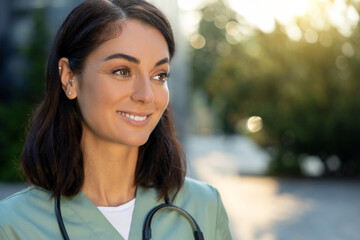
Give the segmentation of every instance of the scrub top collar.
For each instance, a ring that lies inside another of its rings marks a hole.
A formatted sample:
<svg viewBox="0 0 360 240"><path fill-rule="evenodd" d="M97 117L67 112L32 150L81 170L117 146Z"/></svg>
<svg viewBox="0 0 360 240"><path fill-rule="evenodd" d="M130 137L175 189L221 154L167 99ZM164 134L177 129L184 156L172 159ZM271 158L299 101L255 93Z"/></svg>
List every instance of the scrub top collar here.
<svg viewBox="0 0 360 240"><path fill-rule="evenodd" d="M76 239L76 227L80 225L87 228L91 232L93 233L94 239L102 239L113 240L118 239L125 240L106 218L91 201L83 192L79 192L76 196L70 198L62 197L61 200L61 209L63 216L65 226L71 239ZM163 203L163 201L158 201L158 191L153 188L146 189L139 186L136 191L136 197L135 204L129 236L129 239L141 239L142 237L143 224L147 214L153 207Z"/></svg>

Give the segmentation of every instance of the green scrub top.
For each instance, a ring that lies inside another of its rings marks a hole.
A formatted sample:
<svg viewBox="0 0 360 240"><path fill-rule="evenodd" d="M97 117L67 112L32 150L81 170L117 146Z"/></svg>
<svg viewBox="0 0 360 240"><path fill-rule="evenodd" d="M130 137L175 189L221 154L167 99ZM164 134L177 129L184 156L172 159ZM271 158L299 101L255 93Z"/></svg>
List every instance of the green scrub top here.
<svg viewBox="0 0 360 240"><path fill-rule="evenodd" d="M54 207L54 199L50 197L50 192L36 186L32 186L0 201L0 240L31 239L63 239L56 218ZM186 177L184 185L175 199L173 204L187 211L197 222L206 240L231 240L228 218L218 191L210 185ZM61 197L61 210L64 223L70 239L75 240L84 240L101 239L108 240L117 239L123 240L123 238L92 202L88 199L86 195L81 192L72 198ZM189 240L194 239L193 232L189 223L183 216L175 211L167 210L162 210L154 216L151 224L153 240ZM136 193L136 200L130 229L129 240L141 240L143 225L147 214L154 207L165 202L158 200L158 191L153 188L138 187Z"/></svg>

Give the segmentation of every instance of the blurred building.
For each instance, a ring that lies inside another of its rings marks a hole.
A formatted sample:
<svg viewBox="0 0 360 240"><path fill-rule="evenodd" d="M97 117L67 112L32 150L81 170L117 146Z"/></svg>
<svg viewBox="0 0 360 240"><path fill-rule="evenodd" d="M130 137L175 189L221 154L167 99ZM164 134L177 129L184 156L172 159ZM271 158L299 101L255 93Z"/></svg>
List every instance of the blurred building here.
<svg viewBox="0 0 360 240"><path fill-rule="evenodd" d="M23 73L24 66L27 64L23 57L20 53L26 48L30 40L31 33L34 27L34 21L33 14L35 9L44 9L49 33L53 36L66 15L80 0L71 1L69 0L54 0L50 1L42 0L1 0L0 17L0 42L1 46L0 57L0 85L1 89L7 89L7 91L1 91L0 96L0 101L9 101L17 95L17 91L23 86L25 81Z"/></svg>

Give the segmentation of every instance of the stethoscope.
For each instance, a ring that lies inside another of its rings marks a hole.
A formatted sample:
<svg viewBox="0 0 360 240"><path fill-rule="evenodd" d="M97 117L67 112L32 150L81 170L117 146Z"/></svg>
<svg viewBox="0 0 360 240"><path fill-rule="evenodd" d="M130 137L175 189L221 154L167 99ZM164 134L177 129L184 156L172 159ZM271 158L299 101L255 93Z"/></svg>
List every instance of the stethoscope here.
<svg viewBox="0 0 360 240"><path fill-rule="evenodd" d="M152 236L151 231L151 222L155 214L159 211L164 209L173 210L179 213L186 218L189 222L191 226L194 233L194 236L195 240L204 240L204 238L199 226L198 225L194 218L187 212L185 210L171 204L168 197L165 198L165 203L159 205L153 208L148 214L145 219L143 230L143 240L150 240ZM64 239L65 240L70 240L69 236L68 235L62 218L60 206L60 196L56 196L58 197L55 197L55 212L58 224L62 235Z"/></svg>

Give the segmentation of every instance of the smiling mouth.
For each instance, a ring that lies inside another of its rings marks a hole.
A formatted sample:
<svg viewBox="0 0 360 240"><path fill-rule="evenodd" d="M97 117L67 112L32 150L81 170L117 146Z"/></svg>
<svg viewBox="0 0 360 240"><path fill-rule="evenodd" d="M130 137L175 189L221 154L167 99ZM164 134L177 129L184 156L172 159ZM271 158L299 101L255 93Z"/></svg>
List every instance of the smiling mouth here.
<svg viewBox="0 0 360 240"><path fill-rule="evenodd" d="M126 113L122 112L118 111L120 112L116 112L119 114L130 119L138 122L145 121L148 117L150 115L143 116L139 116Z"/></svg>

